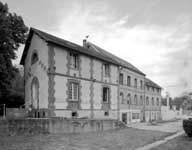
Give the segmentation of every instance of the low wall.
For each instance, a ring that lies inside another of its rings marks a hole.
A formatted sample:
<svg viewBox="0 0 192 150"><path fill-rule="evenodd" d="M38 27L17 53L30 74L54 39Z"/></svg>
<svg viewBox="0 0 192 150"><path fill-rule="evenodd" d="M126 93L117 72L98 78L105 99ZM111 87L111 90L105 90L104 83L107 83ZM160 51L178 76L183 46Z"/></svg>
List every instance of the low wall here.
<svg viewBox="0 0 192 150"><path fill-rule="evenodd" d="M28 111L26 109L18 108L6 108L6 118L10 118L8 119L15 118L24 118L28 117Z"/></svg>
<svg viewBox="0 0 192 150"><path fill-rule="evenodd" d="M4 126L0 125L0 128L4 128L4 129L7 133L12 135L17 134L30 134L49 133L59 134L68 133L76 133L91 132L106 131L104 130L117 129L123 126L122 125L122 124L116 120L100 120L80 119L74 119L54 118L45 118L39 119L32 118L28 119L19 119L5 120L4 122Z"/></svg>

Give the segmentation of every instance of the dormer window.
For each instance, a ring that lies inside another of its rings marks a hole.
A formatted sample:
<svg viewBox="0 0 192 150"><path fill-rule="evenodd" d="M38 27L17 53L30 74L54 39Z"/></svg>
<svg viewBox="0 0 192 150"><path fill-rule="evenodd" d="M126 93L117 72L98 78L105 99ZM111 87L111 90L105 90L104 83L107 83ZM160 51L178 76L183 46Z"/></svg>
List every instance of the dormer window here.
<svg viewBox="0 0 192 150"><path fill-rule="evenodd" d="M70 53L70 67L73 69L79 69L79 55L74 53Z"/></svg>
<svg viewBox="0 0 192 150"><path fill-rule="evenodd" d="M38 60L38 55L35 51L32 55L31 60L31 65L35 64Z"/></svg>

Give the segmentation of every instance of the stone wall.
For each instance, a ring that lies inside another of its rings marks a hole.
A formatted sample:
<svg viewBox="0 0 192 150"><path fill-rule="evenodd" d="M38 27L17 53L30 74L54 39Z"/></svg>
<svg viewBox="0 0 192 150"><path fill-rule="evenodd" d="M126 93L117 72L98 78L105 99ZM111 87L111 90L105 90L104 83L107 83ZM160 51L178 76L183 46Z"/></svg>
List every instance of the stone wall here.
<svg viewBox="0 0 192 150"><path fill-rule="evenodd" d="M75 133L94 132L103 131L108 130L121 128L123 124L122 123L115 120L104 120L76 119L71 119L57 118L53 118L37 119L31 118L33 119L20 119L4 120L4 121L0 123L0 131L4 132L10 135L16 135L23 134L28 135L49 133L58 134Z"/></svg>

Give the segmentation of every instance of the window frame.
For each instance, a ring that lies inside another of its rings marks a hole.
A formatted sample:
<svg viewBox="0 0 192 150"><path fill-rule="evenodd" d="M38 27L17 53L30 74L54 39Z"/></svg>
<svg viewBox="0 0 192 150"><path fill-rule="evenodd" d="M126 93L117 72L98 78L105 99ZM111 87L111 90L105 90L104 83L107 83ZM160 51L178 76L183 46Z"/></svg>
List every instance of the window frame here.
<svg viewBox="0 0 192 150"><path fill-rule="evenodd" d="M74 102L79 102L80 98L79 95L80 97L80 83L78 82L73 81L69 81L68 94L68 100ZM75 87L73 86L77 85L76 89L77 87L76 92L76 97L75 94L75 88L74 90ZM70 94L71 92L71 96Z"/></svg>
<svg viewBox="0 0 192 150"><path fill-rule="evenodd" d="M123 73L120 73L119 76L119 84L123 85L123 80L124 76L123 78Z"/></svg>
<svg viewBox="0 0 192 150"><path fill-rule="evenodd" d="M104 76L109 77L110 75L110 64L106 63L104 63L103 66L104 72Z"/></svg>
<svg viewBox="0 0 192 150"><path fill-rule="evenodd" d="M134 98L134 104L137 105L138 105L137 95L135 93Z"/></svg>
<svg viewBox="0 0 192 150"><path fill-rule="evenodd" d="M131 87L131 76L127 76L127 86Z"/></svg>
<svg viewBox="0 0 192 150"><path fill-rule="evenodd" d="M72 69L79 70L80 66L80 57L78 53L71 52L69 53L70 61L70 68Z"/></svg>
<svg viewBox="0 0 192 150"><path fill-rule="evenodd" d="M102 102L105 103L109 103L110 101L110 88L105 86L102 88ZM105 98L104 94L105 96L104 91L105 93L104 89L107 89L107 93L106 98L107 96L106 100L104 100Z"/></svg>
<svg viewBox="0 0 192 150"><path fill-rule="evenodd" d="M137 78L135 78L134 81L134 88L137 88Z"/></svg>
<svg viewBox="0 0 192 150"><path fill-rule="evenodd" d="M149 97L147 95L146 100L146 105L149 106Z"/></svg>

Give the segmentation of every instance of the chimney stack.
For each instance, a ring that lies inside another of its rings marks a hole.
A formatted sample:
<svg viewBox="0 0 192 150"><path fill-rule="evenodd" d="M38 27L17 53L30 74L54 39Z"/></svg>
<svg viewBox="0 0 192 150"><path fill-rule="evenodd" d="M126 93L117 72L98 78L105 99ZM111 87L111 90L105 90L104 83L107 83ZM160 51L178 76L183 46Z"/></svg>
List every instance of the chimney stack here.
<svg viewBox="0 0 192 150"><path fill-rule="evenodd" d="M83 39L83 47L85 47L86 49L87 45L87 40L85 39Z"/></svg>
<svg viewBox="0 0 192 150"><path fill-rule="evenodd" d="M88 44L87 40L89 37L89 35L87 35L83 41L83 47L85 48L89 48L89 44Z"/></svg>

